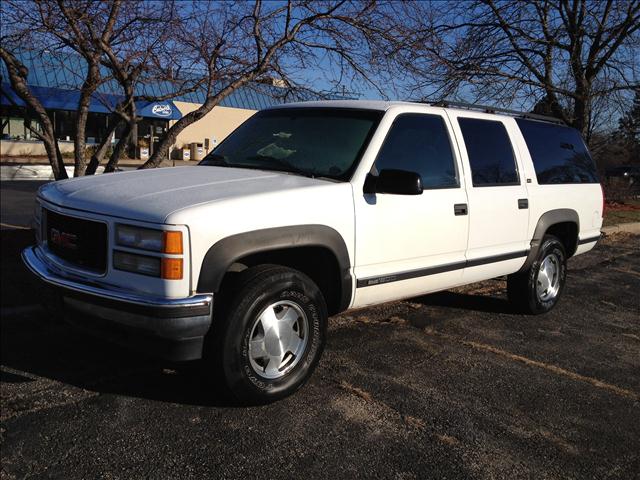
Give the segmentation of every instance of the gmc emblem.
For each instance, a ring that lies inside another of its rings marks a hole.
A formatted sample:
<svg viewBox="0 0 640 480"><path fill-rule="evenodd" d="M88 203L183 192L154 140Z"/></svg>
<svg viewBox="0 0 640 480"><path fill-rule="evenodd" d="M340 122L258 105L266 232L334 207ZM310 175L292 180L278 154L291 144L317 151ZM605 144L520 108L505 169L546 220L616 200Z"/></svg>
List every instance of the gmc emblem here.
<svg viewBox="0 0 640 480"><path fill-rule="evenodd" d="M55 228L51 228L50 232L51 242L55 245L64 248L72 250L78 250L77 239L77 235L61 231Z"/></svg>

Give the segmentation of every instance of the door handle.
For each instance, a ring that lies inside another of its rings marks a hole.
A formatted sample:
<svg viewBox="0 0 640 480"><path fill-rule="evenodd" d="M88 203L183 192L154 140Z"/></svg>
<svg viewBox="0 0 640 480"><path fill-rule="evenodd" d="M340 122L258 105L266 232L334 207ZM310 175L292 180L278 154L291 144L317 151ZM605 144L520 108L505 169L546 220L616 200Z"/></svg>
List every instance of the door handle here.
<svg viewBox="0 0 640 480"><path fill-rule="evenodd" d="M521 209L528 209L528 199L524 198L526 199L518 199L518 208Z"/></svg>
<svg viewBox="0 0 640 480"><path fill-rule="evenodd" d="M458 216L463 215L467 215L468 211L467 204L454 204L454 215Z"/></svg>

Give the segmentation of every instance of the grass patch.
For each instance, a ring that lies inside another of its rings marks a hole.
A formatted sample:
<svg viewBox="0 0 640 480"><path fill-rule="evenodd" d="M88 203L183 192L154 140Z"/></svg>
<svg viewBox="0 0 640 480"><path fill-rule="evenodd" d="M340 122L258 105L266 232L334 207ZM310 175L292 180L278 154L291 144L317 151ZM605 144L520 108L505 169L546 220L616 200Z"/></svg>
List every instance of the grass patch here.
<svg viewBox="0 0 640 480"><path fill-rule="evenodd" d="M607 203L605 211L603 226L607 226L625 223L640 222L640 200L636 199L628 200L623 203Z"/></svg>

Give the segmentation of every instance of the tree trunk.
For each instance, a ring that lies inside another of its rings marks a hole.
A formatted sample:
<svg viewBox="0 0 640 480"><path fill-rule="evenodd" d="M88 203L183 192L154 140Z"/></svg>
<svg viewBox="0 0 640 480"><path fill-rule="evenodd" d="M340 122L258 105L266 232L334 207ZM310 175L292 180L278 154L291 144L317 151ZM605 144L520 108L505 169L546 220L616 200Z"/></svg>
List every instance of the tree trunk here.
<svg viewBox="0 0 640 480"><path fill-rule="evenodd" d="M60 151L58 143L55 139L51 140L48 136L43 136L42 140L52 168L53 175L55 180L65 179L68 178L62 155Z"/></svg>
<svg viewBox="0 0 640 480"><path fill-rule="evenodd" d="M85 157L86 143L85 139L86 129L86 125L88 114L88 104L86 108L82 105L83 101L81 98L79 109L77 113L76 135L74 141L74 171L73 176L77 177L85 175L86 166Z"/></svg>
<svg viewBox="0 0 640 480"><path fill-rule="evenodd" d="M86 153L86 129L92 93L96 90L96 85L99 74L99 68L97 63L87 60L88 64L88 74L81 88L76 121L76 135L74 141L74 177L83 176L87 168L85 155Z"/></svg>
<svg viewBox="0 0 640 480"><path fill-rule="evenodd" d="M113 134L118 127L122 124L122 120L117 122L113 122L108 132L97 149L92 156L86 168L85 175L94 175L96 172L99 165L102 161L111 143L111 139Z"/></svg>
<svg viewBox="0 0 640 480"><path fill-rule="evenodd" d="M0 56L6 65L12 88L21 99L27 104L28 108L35 112L43 130L42 133L37 134L44 144L54 177L57 180L68 178L63 159L58 146L53 124L41 102L32 94L27 85L26 80L28 73L27 68L5 49L0 46Z"/></svg>
<svg viewBox="0 0 640 480"><path fill-rule="evenodd" d="M115 172L117 168L120 158L125 151L130 140L135 122L135 120L129 120L126 125L124 130L123 135L118 141L106 166L104 172L107 173Z"/></svg>
<svg viewBox="0 0 640 480"><path fill-rule="evenodd" d="M574 112L572 126L579 131L587 143L590 138L591 99L590 94L584 93L576 96L574 103Z"/></svg>
<svg viewBox="0 0 640 480"><path fill-rule="evenodd" d="M128 153L131 158L136 158L137 143L138 133L138 123L134 122L132 126L131 133L129 137L128 148Z"/></svg>
<svg viewBox="0 0 640 480"><path fill-rule="evenodd" d="M154 168L158 167L164 159L168 157L170 147L174 144L177 137L184 129L202 118L214 108L221 99L217 96L208 98L202 106L179 119L168 131L164 138L160 142L149 159L140 167L141 169Z"/></svg>

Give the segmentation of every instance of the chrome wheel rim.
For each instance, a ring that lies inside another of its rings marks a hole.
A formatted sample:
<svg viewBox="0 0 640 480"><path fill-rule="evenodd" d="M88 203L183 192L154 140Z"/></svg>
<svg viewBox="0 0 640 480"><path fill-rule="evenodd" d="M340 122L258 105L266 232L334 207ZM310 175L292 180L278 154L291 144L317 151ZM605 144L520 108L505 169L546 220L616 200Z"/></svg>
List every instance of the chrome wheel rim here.
<svg viewBox="0 0 640 480"><path fill-rule="evenodd" d="M251 328L249 339L249 358L251 366L257 375L267 379L276 379L284 376L299 363L305 350L309 335L308 319L303 309L295 303L290 301L280 301L270 305L259 314Z"/></svg>
<svg viewBox="0 0 640 480"><path fill-rule="evenodd" d="M548 301L554 299L558 294L560 286L561 261L558 255L554 253L551 253L544 258L540 265L536 279L536 289L539 300L544 301Z"/></svg>

